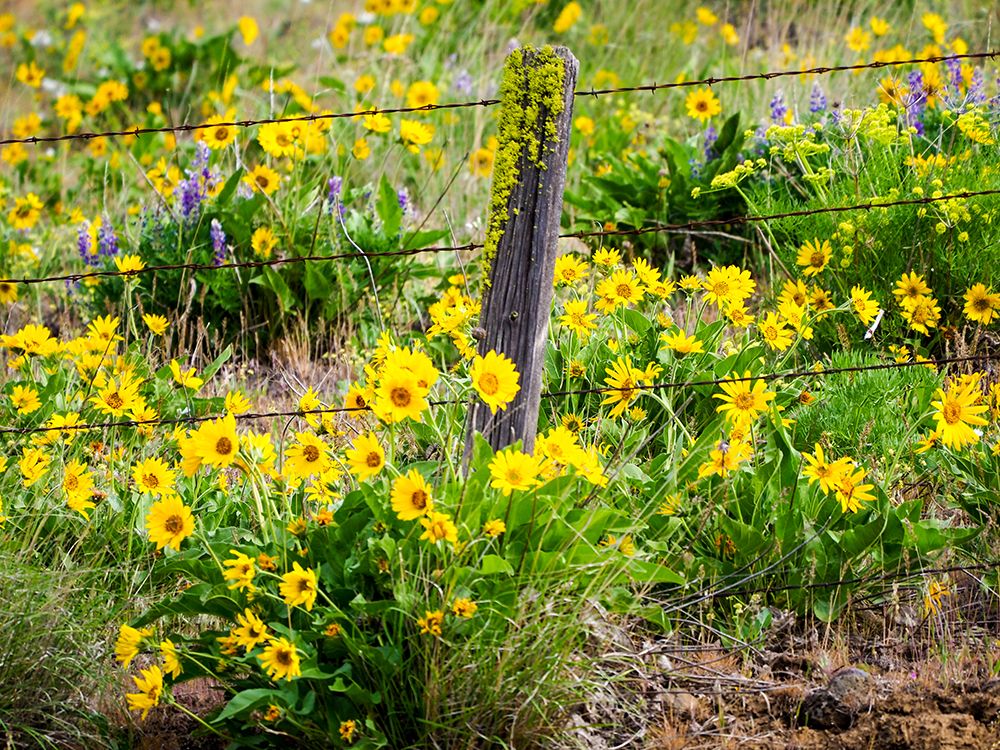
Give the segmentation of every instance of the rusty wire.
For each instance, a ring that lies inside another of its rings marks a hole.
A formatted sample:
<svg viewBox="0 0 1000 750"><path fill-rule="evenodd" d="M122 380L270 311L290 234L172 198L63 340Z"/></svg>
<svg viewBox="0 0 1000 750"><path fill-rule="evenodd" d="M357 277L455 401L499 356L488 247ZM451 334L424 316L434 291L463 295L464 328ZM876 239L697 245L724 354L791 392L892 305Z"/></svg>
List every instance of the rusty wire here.
<svg viewBox="0 0 1000 750"><path fill-rule="evenodd" d="M492 98L473 101L423 105L418 107L372 108L350 112L320 113L299 116L233 120L214 123L188 123L155 127L135 127L126 129L19 138L5 138L0 141L0 146L19 144L34 144L122 137L135 137L148 134L188 132L231 127L245 128L268 124L321 121L377 115L430 112L441 110L494 106L500 103L500 99ZM824 74L920 64L932 64L954 60L996 59L997 50L979 52L925 57L894 61L875 61L850 65L828 66L728 76L714 76L697 80L644 84L601 89L576 90L573 95L593 97L632 92L654 92L662 90L758 80L770 80L781 77Z"/></svg>

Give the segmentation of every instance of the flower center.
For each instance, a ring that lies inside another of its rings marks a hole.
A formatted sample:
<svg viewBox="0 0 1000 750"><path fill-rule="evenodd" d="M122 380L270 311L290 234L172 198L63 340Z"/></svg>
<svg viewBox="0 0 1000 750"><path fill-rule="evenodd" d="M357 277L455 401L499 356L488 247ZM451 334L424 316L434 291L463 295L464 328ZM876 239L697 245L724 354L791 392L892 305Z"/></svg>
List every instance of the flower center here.
<svg viewBox="0 0 1000 750"><path fill-rule="evenodd" d="M142 477L144 485L148 488L153 489L159 487L160 483L159 479L154 473L149 473Z"/></svg>
<svg viewBox="0 0 1000 750"><path fill-rule="evenodd" d="M810 257L810 265L818 268L823 266L825 262L825 257L823 253L816 251Z"/></svg>
<svg viewBox="0 0 1000 750"><path fill-rule="evenodd" d="M73 474L67 476L64 483L65 488L69 490L74 490L78 488L79 484L79 479L77 475Z"/></svg>
<svg viewBox="0 0 1000 750"><path fill-rule="evenodd" d="M227 437L220 437L217 441L215 447L217 453L221 455L229 455L232 451L232 441Z"/></svg>
<svg viewBox="0 0 1000 750"><path fill-rule="evenodd" d="M290 651L286 649L279 649L274 654L275 661L286 667L290 666L292 663L292 656Z"/></svg>
<svg viewBox="0 0 1000 750"><path fill-rule="evenodd" d="M627 299L631 297L631 289L630 285L622 283L624 284L619 284L616 288L616 293L619 297Z"/></svg>
<svg viewBox="0 0 1000 750"><path fill-rule="evenodd" d="M954 425L962 421L962 407L959 403L953 402L949 402L944 405L943 412L943 416L947 424Z"/></svg>
<svg viewBox="0 0 1000 750"><path fill-rule="evenodd" d="M216 129L215 134L215 138L219 141L223 141L227 140L229 136L229 129L225 127L221 127Z"/></svg>
<svg viewBox="0 0 1000 750"><path fill-rule="evenodd" d="M315 445L309 445L304 448L303 455L308 462L314 462L318 460L320 456L320 451Z"/></svg>
<svg viewBox="0 0 1000 750"><path fill-rule="evenodd" d="M742 411L749 411L753 409L754 405L754 398L752 394L748 392L743 392L738 394L734 398L733 403L736 408Z"/></svg>
<svg viewBox="0 0 1000 750"><path fill-rule="evenodd" d="M380 466L382 462L381 456L377 452L373 451L368 454L366 458L366 462L367 466L371 468L375 468Z"/></svg>
<svg viewBox="0 0 1000 750"><path fill-rule="evenodd" d="M497 376L492 373L484 373L479 379L480 390L491 396L496 394L499 389L499 382Z"/></svg>
<svg viewBox="0 0 1000 750"><path fill-rule="evenodd" d="M175 514L168 517L164 523L164 529L171 534L177 534L183 530L183 521L181 517Z"/></svg>
<svg viewBox="0 0 1000 750"><path fill-rule="evenodd" d="M411 496L411 502L414 507L421 510L425 509L427 504L427 493L421 489L416 489Z"/></svg>
<svg viewBox="0 0 1000 750"><path fill-rule="evenodd" d="M114 409L120 409L124 404L124 402L117 391L115 391L106 396L106 401L107 405Z"/></svg>
<svg viewBox="0 0 1000 750"><path fill-rule="evenodd" d="M408 388L400 386L397 386L391 390L390 397L393 404L398 408L406 408L411 402L412 396Z"/></svg>

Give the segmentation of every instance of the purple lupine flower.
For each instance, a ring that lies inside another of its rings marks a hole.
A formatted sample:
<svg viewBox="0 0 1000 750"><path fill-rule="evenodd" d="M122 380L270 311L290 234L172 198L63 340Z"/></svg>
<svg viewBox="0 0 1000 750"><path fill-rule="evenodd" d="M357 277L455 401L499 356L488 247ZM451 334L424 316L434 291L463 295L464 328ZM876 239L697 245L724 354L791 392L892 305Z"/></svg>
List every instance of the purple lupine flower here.
<svg viewBox="0 0 1000 750"><path fill-rule="evenodd" d="M342 191L343 179L339 176L333 176L328 181L328 196L327 198L332 210L333 205L338 202Z"/></svg>
<svg viewBox="0 0 1000 750"><path fill-rule="evenodd" d="M214 252L214 265L221 266L225 258L226 244L226 236L218 219L212 219L210 226L210 235Z"/></svg>
<svg viewBox="0 0 1000 750"><path fill-rule="evenodd" d="M472 76L466 69L462 69L454 79L452 85L453 90L462 94L469 94L472 92L474 82Z"/></svg>
<svg viewBox="0 0 1000 750"><path fill-rule="evenodd" d="M95 266L99 265L99 257L97 253L93 251L93 245L90 233L91 225L89 221L85 221L79 226L77 242L79 255L86 265L91 266Z"/></svg>
<svg viewBox="0 0 1000 750"><path fill-rule="evenodd" d="M980 104L984 103L986 99L985 84L982 68L975 68L972 73L971 80L967 95L970 102L974 104Z"/></svg>
<svg viewBox="0 0 1000 750"><path fill-rule="evenodd" d="M207 167L210 155L210 149L203 141L199 141L196 146L196 154L194 159L191 163L186 171L187 175L191 177L202 171Z"/></svg>
<svg viewBox="0 0 1000 750"><path fill-rule="evenodd" d="M690 175L690 179L697 179L699 176L703 165L695 158L693 157L688 160Z"/></svg>
<svg viewBox="0 0 1000 750"><path fill-rule="evenodd" d="M112 257L118 254L119 248L117 235L107 216L104 216L98 234L98 241L99 253L107 257Z"/></svg>
<svg viewBox="0 0 1000 750"><path fill-rule="evenodd" d="M787 113L787 107L784 102L783 95L778 91L772 99L770 103L771 115L772 122L783 122Z"/></svg>
<svg viewBox="0 0 1000 750"><path fill-rule="evenodd" d="M714 146L718 138L718 134L714 127L710 124L706 129L704 133L704 155L707 160L711 160L717 156Z"/></svg>
<svg viewBox="0 0 1000 750"><path fill-rule="evenodd" d="M818 82L814 82L810 97L810 112L815 114L826 111L827 106L827 99L823 91Z"/></svg>
<svg viewBox="0 0 1000 750"><path fill-rule="evenodd" d="M408 194L405 188L401 188L397 193L398 202L400 207L405 214L408 208L409 204L409 199Z"/></svg>
<svg viewBox="0 0 1000 750"><path fill-rule="evenodd" d="M237 187L236 192L237 197L244 200L250 199L253 195L253 191L249 184L241 180Z"/></svg>
<svg viewBox="0 0 1000 750"><path fill-rule="evenodd" d="M950 84L956 94L960 91L963 81L963 79L960 61L952 57L944 61L949 72Z"/></svg>
<svg viewBox="0 0 1000 750"><path fill-rule="evenodd" d="M917 70L910 73L907 81L910 92L908 98L908 109L915 114L922 113L926 105L927 96L924 87L924 79L921 71Z"/></svg>
<svg viewBox="0 0 1000 750"><path fill-rule="evenodd" d="M199 177L195 176L185 180L181 180L178 184L175 192L179 195L181 212L182 215L185 220L190 219L197 215L201 203L205 196L201 182Z"/></svg>

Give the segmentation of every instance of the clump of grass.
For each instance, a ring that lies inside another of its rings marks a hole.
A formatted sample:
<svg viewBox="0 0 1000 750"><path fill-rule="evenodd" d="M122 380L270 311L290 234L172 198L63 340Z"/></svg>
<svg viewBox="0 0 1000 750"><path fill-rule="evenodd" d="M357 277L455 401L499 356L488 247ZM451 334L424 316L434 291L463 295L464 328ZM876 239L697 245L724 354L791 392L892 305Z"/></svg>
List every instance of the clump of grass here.
<svg viewBox="0 0 1000 750"><path fill-rule="evenodd" d="M821 389L813 393L819 401L799 409L795 415L797 437L805 446L821 442L835 455L855 455L863 462L870 464L909 449L914 439L900 424L913 425L928 408L931 386L939 376L932 370L921 366L895 369L872 370L823 379ZM880 364L880 360L871 352L843 351L832 355L831 368L864 367Z"/></svg>
<svg viewBox="0 0 1000 750"><path fill-rule="evenodd" d="M101 715L91 701L93 695L110 692L120 680L107 653L109 643L104 635L110 615L106 591L102 591L102 571L81 570L73 571L45 569L8 557L0 574L0 688L0 737L11 747L79 747L98 748L114 746L106 716ZM121 605L112 602L112 611Z"/></svg>

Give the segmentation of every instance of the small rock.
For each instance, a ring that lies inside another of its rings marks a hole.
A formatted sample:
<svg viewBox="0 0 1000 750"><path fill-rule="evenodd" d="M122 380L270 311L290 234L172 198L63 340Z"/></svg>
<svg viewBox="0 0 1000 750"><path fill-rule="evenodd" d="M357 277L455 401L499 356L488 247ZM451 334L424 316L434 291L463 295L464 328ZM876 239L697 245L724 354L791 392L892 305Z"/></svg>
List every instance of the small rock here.
<svg viewBox="0 0 1000 750"><path fill-rule="evenodd" d="M815 728L835 728L846 729L852 726L860 713L871 710L874 702L874 687L872 677L863 670L853 667L849 667L837 671L833 674L825 687L812 690L806 695L799 712L799 722Z"/></svg>
<svg viewBox="0 0 1000 750"><path fill-rule="evenodd" d="M678 717L683 717L692 720L697 718L701 708L701 704L698 698L692 694L685 691L675 690L666 692L662 694L662 704L667 711Z"/></svg>
<svg viewBox="0 0 1000 750"><path fill-rule="evenodd" d="M827 688L832 697L836 700L857 713L870 710L873 704L874 696L874 682L871 676L864 670L854 667L848 667L839 670L831 676Z"/></svg>

